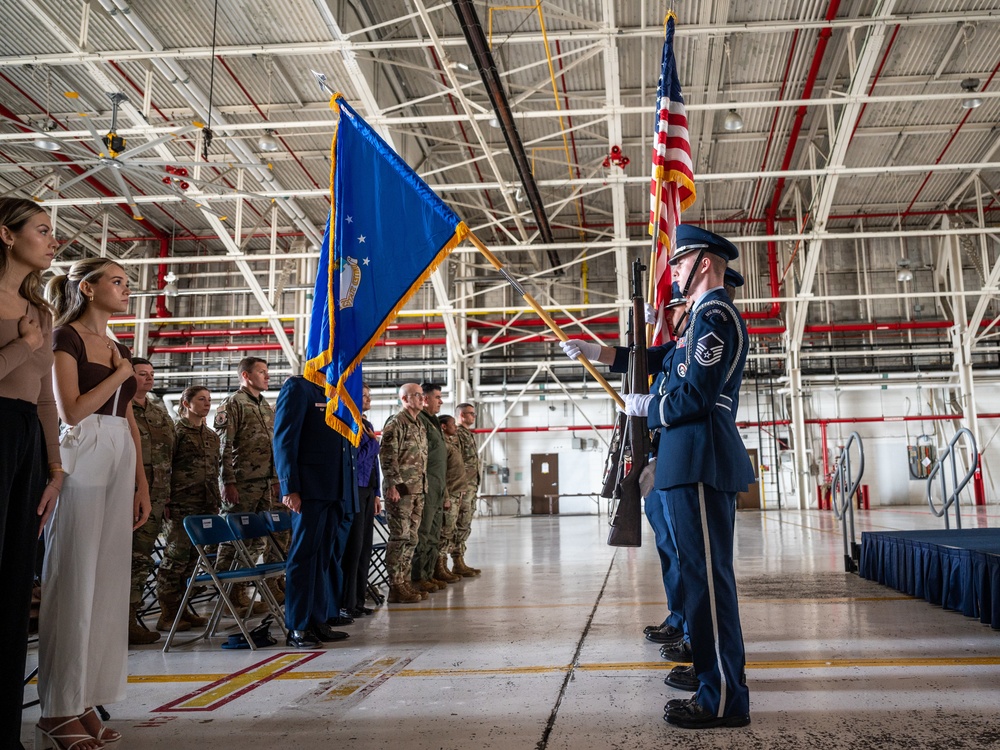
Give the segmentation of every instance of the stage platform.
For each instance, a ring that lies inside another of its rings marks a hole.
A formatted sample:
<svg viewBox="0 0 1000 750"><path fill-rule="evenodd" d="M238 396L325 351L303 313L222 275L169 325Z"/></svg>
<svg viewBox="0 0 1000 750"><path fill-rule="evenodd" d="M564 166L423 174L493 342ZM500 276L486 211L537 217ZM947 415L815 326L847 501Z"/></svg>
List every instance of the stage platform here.
<svg viewBox="0 0 1000 750"><path fill-rule="evenodd" d="M899 591L976 619L1000 630L1000 528L974 528L959 530L872 532L862 533L859 567L859 573L862 577L891 587Z"/></svg>

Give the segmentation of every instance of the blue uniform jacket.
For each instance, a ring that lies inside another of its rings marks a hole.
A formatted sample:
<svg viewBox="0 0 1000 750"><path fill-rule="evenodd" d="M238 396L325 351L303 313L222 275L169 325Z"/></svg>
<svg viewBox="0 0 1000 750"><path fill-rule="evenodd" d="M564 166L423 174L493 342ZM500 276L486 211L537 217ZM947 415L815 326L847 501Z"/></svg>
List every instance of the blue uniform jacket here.
<svg viewBox="0 0 1000 750"><path fill-rule="evenodd" d="M692 311L689 327L670 355L661 357L663 377L654 389L647 418L650 429L661 428L655 482L656 489L666 489L685 484L704 483L722 492L745 491L754 480L753 468L736 427L735 420L741 382L747 354L747 331L742 318L721 287L704 293Z"/></svg>
<svg viewBox="0 0 1000 750"><path fill-rule="evenodd" d="M358 513L357 451L348 440L327 425L325 419L326 397L323 389L300 376L288 378L282 387L276 403L274 426L274 458L282 495L298 492L303 500L323 500L331 502L343 502L346 513Z"/></svg>

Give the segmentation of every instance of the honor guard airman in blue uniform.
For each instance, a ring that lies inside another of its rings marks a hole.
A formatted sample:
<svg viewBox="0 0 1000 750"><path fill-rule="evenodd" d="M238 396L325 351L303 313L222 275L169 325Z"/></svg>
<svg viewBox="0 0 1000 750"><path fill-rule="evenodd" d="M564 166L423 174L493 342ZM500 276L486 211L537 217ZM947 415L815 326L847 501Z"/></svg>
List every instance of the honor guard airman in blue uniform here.
<svg viewBox="0 0 1000 750"><path fill-rule="evenodd" d="M650 394L626 396L626 413L646 416L650 427L660 429L655 487L664 491L675 539L684 587L684 614L688 627L698 688L692 699L671 701L665 708L665 719L673 725L689 728L746 726L749 722L749 696L744 677L745 658L733 565L733 547L736 493L745 490L755 477L734 420L747 352L747 331L741 317L723 287L725 264L739 256L736 247L720 236L693 226L678 226L676 247L670 262L683 294L692 300L689 326L669 359L664 358L664 383Z"/></svg>

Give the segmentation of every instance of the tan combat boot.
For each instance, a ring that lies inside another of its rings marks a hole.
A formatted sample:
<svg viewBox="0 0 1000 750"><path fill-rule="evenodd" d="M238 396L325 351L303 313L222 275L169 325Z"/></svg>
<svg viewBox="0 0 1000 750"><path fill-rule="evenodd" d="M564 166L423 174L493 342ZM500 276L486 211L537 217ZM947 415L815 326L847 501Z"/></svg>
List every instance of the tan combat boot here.
<svg viewBox="0 0 1000 750"><path fill-rule="evenodd" d="M447 558L441 555L438 559L434 574L434 578L450 584L462 580L462 576L454 574L447 569Z"/></svg>
<svg viewBox="0 0 1000 750"><path fill-rule="evenodd" d="M482 571L478 569L472 568L464 562L464 557L462 554L452 555L454 573L466 577L472 577L479 576Z"/></svg>
<svg viewBox="0 0 1000 750"><path fill-rule="evenodd" d="M263 614L269 611L267 606L264 602L256 601L251 604L245 585L238 585L233 587L230 593L230 598L240 615L244 617Z"/></svg>
<svg viewBox="0 0 1000 750"><path fill-rule="evenodd" d="M409 582L410 587L415 590L429 593L433 593L439 589L438 584L430 580L420 580L416 581Z"/></svg>
<svg viewBox="0 0 1000 750"><path fill-rule="evenodd" d="M281 605L285 603L285 595L283 586L278 583L284 580L283 576L282 578L274 578L266 579L266 584L278 604Z"/></svg>
<svg viewBox="0 0 1000 750"><path fill-rule="evenodd" d="M192 627L203 627L207 624L208 619L192 611L190 607L186 607L182 615L182 621L188 624Z"/></svg>
<svg viewBox="0 0 1000 750"><path fill-rule="evenodd" d="M129 612L129 617L128 640L129 645L147 645L155 642L160 639L160 633L149 630L139 622L137 613L138 611L138 605L130 605Z"/></svg>
<svg viewBox="0 0 1000 750"><path fill-rule="evenodd" d="M403 585L389 585L388 603L416 603L422 600L421 596L411 591Z"/></svg>
<svg viewBox="0 0 1000 750"><path fill-rule="evenodd" d="M159 617L156 624L156 629L162 631L169 631L175 621L180 601L178 600L160 598L159 603L161 610ZM191 625L182 618L177 624L177 632L190 631Z"/></svg>
<svg viewBox="0 0 1000 750"><path fill-rule="evenodd" d="M421 600L425 600L429 597L429 593L416 587L412 582L405 582L399 585L413 595L419 596Z"/></svg>

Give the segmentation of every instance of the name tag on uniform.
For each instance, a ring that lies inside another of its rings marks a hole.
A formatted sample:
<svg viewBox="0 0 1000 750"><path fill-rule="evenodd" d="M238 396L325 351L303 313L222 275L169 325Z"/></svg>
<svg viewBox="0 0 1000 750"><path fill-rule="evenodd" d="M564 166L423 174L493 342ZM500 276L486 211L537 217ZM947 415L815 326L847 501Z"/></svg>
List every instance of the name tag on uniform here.
<svg viewBox="0 0 1000 750"><path fill-rule="evenodd" d="M320 403L314 403L314 407L321 408L325 409L326 408L326 404L327 403L324 402Z"/></svg>

